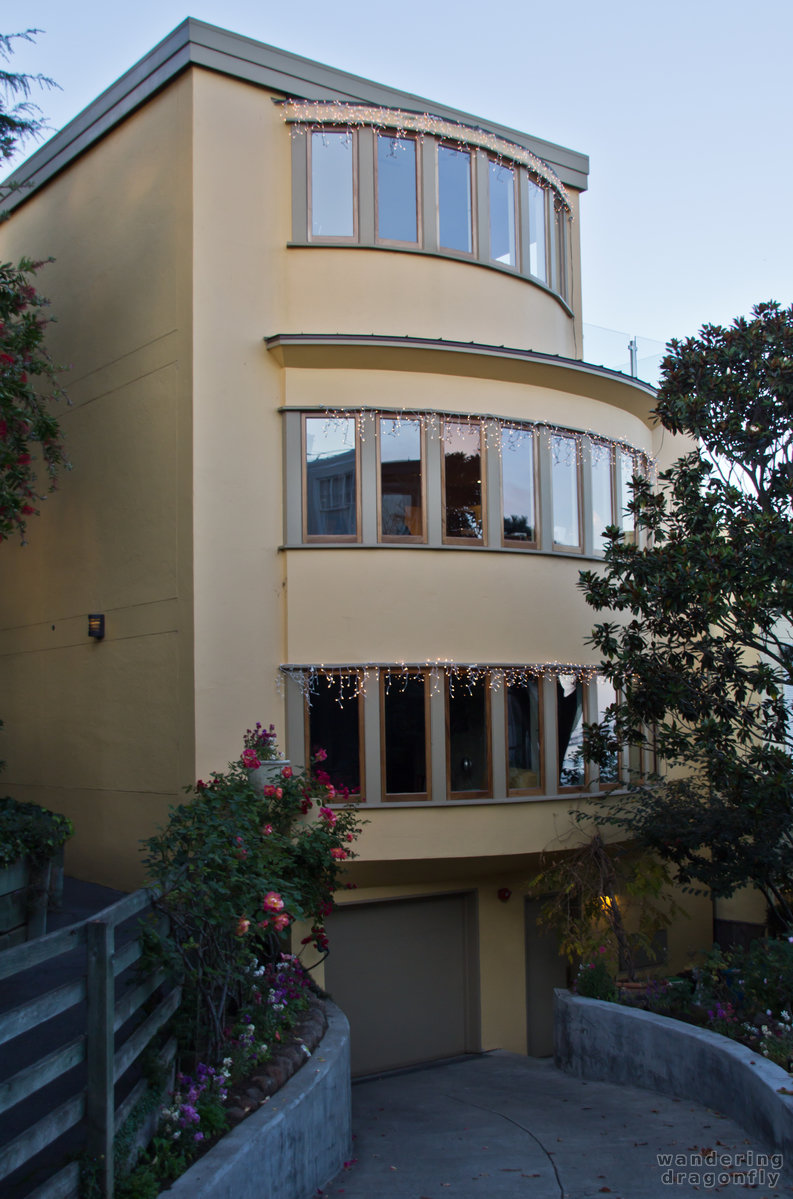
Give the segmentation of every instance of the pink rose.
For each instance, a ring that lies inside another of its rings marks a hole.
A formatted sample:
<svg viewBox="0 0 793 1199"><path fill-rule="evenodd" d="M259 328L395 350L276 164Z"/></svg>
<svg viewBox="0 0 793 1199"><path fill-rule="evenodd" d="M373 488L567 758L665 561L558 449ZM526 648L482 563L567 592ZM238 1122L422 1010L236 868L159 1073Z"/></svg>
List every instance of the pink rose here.
<svg viewBox="0 0 793 1199"><path fill-rule="evenodd" d="M264 825L261 831L263 835L268 836L273 833L273 825L268 823Z"/></svg>
<svg viewBox="0 0 793 1199"><path fill-rule="evenodd" d="M236 929L236 936L241 936L248 932L250 925L250 920L243 917L239 917Z"/></svg>
<svg viewBox="0 0 793 1199"><path fill-rule="evenodd" d="M284 779L288 779L292 777L293 772L291 766L286 766L282 769L281 774Z"/></svg>
<svg viewBox="0 0 793 1199"><path fill-rule="evenodd" d="M282 911L284 907L284 902L280 895L274 891L269 891L265 896L262 902L262 906L265 911L278 912Z"/></svg>
<svg viewBox="0 0 793 1199"><path fill-rule="evenodd" d="M336 791L334 785L327 785L326 788L327 795L329 799L333 799L336 795Z"/></svg>
<svg viewBox="0 0 793 1199"><path fill-rule="evenodd" d="M244 767L248 769L255 769L261 766L261 762L253 749L246 748L241 755L241 760Z"/></svg>
<svg viewBox="0 0 793 1199"><path fill-rule="evenodd" d="M283 912L273 917L272 922L273 927L278 931L282 931L289 926L291 919L290 914Z"/></svg>
<svg viewBox="0 0 793 1199"><path fill-rule="evenodd" d="M329 807L319 807L319 814L327 823L330 828L334 827L337 821L337 816Z"/></svg>
<svg viewBox="0 0 793 1199"><path fill-rule="evenodd" d="M318 748L315 752L315 760L319 762L327 760L327 751L323 748Z"/></svg>
<svg viewBox="0 0 793 1199"><path fill-rule="evenodd" d="M348 855L347 851L341 848L331 848L330 853L331 857L337 860L342 860L347 859Z"/></svg>

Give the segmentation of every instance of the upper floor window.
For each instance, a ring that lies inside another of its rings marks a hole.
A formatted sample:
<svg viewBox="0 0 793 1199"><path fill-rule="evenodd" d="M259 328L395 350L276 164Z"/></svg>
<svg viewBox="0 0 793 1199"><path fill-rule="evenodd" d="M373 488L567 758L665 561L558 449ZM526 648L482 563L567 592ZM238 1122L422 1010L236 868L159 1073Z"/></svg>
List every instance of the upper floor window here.
<svg viewBox="0 0 793 1199"><path fill-rule="evenodd" d="M429 693L425 671L413 671L391 675L386 671L381 671L381 741L383 761L381 776L384 784L384 799L425 799L429 793L429 715L428 711Z"/></svg>
<svg viewBox="0 0 793 1199"><path fill-rule="evenodd" d="M560 789L571 788L582 788L585 784L585 767L583 752L584 690L581 679L574 675L562 675L558 677L556 685L557 691L557 712L558 776Z"/></svg>
<svg viewBox="0 0 793 1199"><path fill-rule="evenodd" d="M579 454L577 439L565 434L553 434L551 438L552 477L553 540L555 545L566 548L579 548L581 543L580 526Z"/></svg>
<svg viewBox="0 0 793 1199"><path fill-rule="evenodd" d="M490 256L492 260L506 266L515 267L517 262L515 212L515 170L501 163L489 160L489 190Z"/></svg>
<svg viewBox="0 0 793 1199"><path fill-rule="evenodd" d="M304 509L305 535L307 539L317 538L339 540L351 540L357 538L358 527L357 476L357 443L355 418L306 417L304 423L305 482Z"/></svg>
<svg viewBox="0 0 793 1199"><path fill-rule="evenodd" d="M450 679L447 691L447 786L449 795L458 798L474 798L492 794L491 777L489 719L490 690L485 679L455 684Z"/></svg>
<svg viewBox="0 0 793 1199"><path fill-rule="evenodd" d="M535 515L536 495L535 467L536 439L534 430L520 427L506 427L501 430L502 515L503 519L502 536L504 544L523 546L535 545L537 540Z"/></svg>
<svg viewBox="0 0 793 1199"><path fill-rule="evenodd" d="M591 444L591 466L592 522L593 546L596 552L602 552L606 549L605 532L607 527L614 524L613 509L614 482L613 457L611 445L594 440Z"/></svg>
<svg viewBox="0 0 793 1199"><path fill-rule="evenodd" d="M329 783L336 789L338 802L347 796L360 799L364 775L363 758L363 712L360 697L341 671L321 681L309 698L306 726L307 740L306 753L308 762L318 749L324 750L327 756L321 768L329 777Z"/></svg>
<svg viewBox="0 0 793 1199"><path fill-rule="evenodd" d="M379 497L380 535L383 540L425 540L425 531L423 493L423 436L420 422L407 419L397 419L380 416L379 421Z"/></svg>
<svg viewBox="0 0 793 1199"><path fill-rule="evenodd" d="M628 506L632 499L631 483L634 475L638 470L634 454L626 450L621 450L619 454L620 482L620 525L625 542L634 542L636 538L635 522L633 513L629 511Z"/></svg>
<svg viewBox="0 0 793 1199"><path fill-rule="evenodd" d="M322 130L312 132L310 140L311 169L310 206L310 226L312 238L353 239L355 234L355 134L348 130Z"/></svg>
<svg viewBox="0 0 793 1199"><path fill-rule="evenodd" d="M443 431L444 520L444 539L482 542L484 531L482 469L482 429L479 422L470 423L444 422Z"/></svg>
<svg viewBox="0 0 793 1199"><path fill-rule="evenodd" d="M537 679L529 679L525 683L509 685L506 689L508 757L508 776L507 785L509 794L539 793L543 784L541 752L539 688Z"/></svg>
<svg viewBox="0 0 793 1199"><path fill-rule="evenodd" d="M528 184L529 246L529 273L545 282L548 282L547 257L547 230L546 226L547 192L529 179Z"/></svg>
<svg viewBox="0 0 793 1199"><path fill-rule="evenodd" d="M441 248L471 255L473 248L472 199L472 158L471 153L439 143L437 147L439 244Z"/></svg>
<svg viewBox="0 0 793 1199"><path fill-rule="evenodd" d="M416 244L418 240L417 142L414 138L378 135L377 140L377 235L379 240Z"/></svg>

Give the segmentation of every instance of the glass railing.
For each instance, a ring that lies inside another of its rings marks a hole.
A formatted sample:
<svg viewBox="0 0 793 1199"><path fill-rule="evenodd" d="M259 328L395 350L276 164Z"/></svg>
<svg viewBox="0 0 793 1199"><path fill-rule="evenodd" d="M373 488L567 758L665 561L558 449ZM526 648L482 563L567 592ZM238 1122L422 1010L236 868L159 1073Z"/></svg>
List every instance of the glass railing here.
<svg viewBox="0 0 793 1199"><path fill-rule="evenodd" d="M589 363L604 366L657 386L660 374L660 365L665 353L665 346L662 342L595 325L583 323L584 343L584 360Z"/></svg>

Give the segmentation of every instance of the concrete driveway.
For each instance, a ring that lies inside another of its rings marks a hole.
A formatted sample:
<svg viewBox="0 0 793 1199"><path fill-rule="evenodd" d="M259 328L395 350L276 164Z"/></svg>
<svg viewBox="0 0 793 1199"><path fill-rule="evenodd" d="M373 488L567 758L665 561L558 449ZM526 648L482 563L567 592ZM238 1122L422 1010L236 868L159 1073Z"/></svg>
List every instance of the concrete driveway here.
<svg viewBox="0 0 793 1199"><path fill-rule="evenodd" d="M529 1199L658 1199L676 1199L710 1194L774 1199L793 1196L793 1173L779 1175L779 1163L735 1123L705 1108L634 1088L581 1081L558 1071L549 1059L539 1060L500 1051L359 1082L353 1086L353 1159L320 1194L329 1199Z"/></svg>

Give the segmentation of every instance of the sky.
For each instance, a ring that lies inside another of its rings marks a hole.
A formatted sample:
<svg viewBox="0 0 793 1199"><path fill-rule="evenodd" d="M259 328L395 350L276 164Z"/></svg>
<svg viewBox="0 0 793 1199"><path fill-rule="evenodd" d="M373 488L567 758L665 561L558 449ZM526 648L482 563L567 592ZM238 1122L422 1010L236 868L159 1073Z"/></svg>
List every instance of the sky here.
<svg viewBox="0 0 793 1199"><path fill-rule="evenodd" d="M793 245L787 211L793 187L790 68L793 39L792 0L556 0L490 0L486 5L464 0L404 0L388 6L360 0L301 0L276 4L265 0L138 0L133 4L93 0L2 0L0 33L40 28L34 45L20 42L8 68L52 77L61 89L40 92L38 102L56 132L188 16L541 137L590 155L590 186L581 203L583 318L588 325L658 342L695 334L704 323L726 324L765 299L793 303ZM594 329L584 357L606 362L605 352L594 354Z"/></svg>

